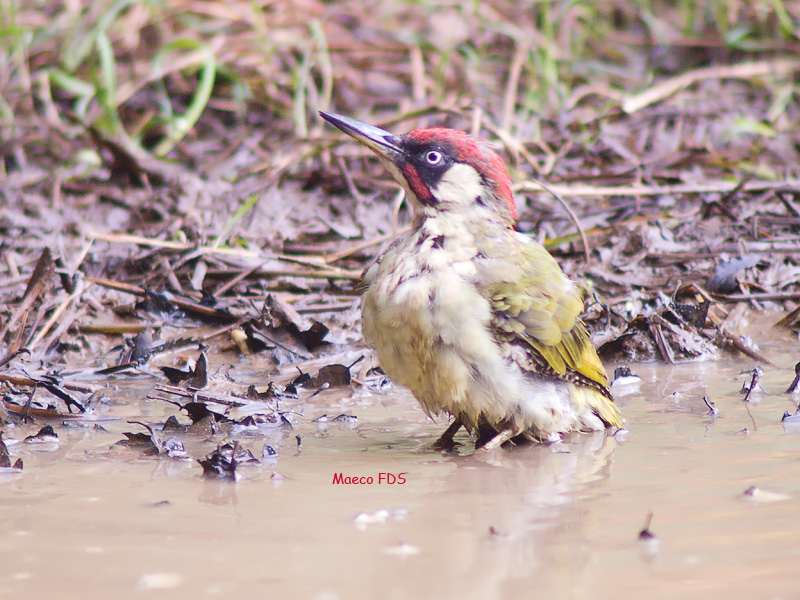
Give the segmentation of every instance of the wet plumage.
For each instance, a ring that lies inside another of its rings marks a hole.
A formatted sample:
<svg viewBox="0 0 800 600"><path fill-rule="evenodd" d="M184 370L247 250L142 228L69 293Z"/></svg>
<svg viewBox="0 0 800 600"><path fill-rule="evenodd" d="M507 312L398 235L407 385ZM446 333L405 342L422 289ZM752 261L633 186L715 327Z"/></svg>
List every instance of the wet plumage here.
<svg viewBox="0 0 800 600"><path fill-rule="evenodd" d="M391 379L409 388L428 415L452 414L456 422L440 440L446 447L459 425L480 433L480 445L496 435L495 445L517 435L540 441L557 439L560 433L621 425L621 417L610 393L606 373L578 316L583 308L582 296L545 248L512 229L517 214L504 161L484 142L458 131L441 128L421 129L399 137L342 116L322 114L327 120L373 149L403 187L414 209L413 230L401 237L364 272L362 305L364 338L375 347L381 365Z"/></svg>

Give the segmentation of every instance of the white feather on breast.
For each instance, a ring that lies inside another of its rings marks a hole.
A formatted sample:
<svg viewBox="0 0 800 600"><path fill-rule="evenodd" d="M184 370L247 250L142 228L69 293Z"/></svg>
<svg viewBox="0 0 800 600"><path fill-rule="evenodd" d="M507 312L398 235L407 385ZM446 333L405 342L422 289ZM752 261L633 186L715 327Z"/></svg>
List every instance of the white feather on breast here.
<svg viewBox="0 0 800 600"><path fill-rule="evenodd" d="M481 295L475 283L478 269L475 262L476 248L463 242L455 248L447 248L447 236L457 234L458 221L451 218L445 223L429 220L423 228L396 243L365 274L366 289L362 302L364 338L376 349L381 366L391 379L409 388L428 414L450 413L474 425L482 417L493 423L504 423L521 432L531 430L545 440L556 432L577 428L584 419L574 412L569 384L532 376L518 365L526 363L525 357L515 357L508 347L501 348L491 330L491 308L487 299Z"/></svg>

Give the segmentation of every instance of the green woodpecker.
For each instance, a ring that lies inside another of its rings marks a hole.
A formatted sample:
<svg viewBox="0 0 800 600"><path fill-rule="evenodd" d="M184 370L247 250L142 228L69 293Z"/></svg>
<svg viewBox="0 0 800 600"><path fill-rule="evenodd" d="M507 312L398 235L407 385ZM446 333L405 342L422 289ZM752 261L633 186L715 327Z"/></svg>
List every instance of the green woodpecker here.
<svg viewBox="0 0 800 600"><path fill-rule="evenodd" d="M496 447L517 435L535 441L555 441L565 432L595 430L622 425L621 414L614 403L605 370L578 315L583 311L582 296L544 247L513 229L517 214L508 171L501 157L484 141L457 130L442 128L418 129L399 136L344 116L322 113L322 117L375 152L405 192L414 212L412 230L399 238L364 272L362 306L364 338L375 347L381 366L391 379L409 388L428 415L447 413L455 419L435 445L448 448L461 425L478 434L477 446Z"/></svg>

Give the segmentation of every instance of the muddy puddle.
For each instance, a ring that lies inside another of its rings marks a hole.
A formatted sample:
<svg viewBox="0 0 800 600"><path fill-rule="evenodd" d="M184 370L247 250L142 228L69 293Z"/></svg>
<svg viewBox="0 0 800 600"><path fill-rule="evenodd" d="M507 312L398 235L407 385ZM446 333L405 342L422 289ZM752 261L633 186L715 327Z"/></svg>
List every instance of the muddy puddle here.
<svg viewBox="0 0 800 600"><path fill-rule="evenodd" d="M427 420L409 394L396 388L377 393L322 394L308 400L293 429L238 433L235 438L259 458L266 442L278 451L278 457L259 466L243 466L237 483L205 479L197 460L223 440L184 439L192 461L143 456L135 451L110 447L127 431L143 431L127 419L159 423L178 410L172 405L144 398L153 381L119 378L107 416L118 418L94 424L56 425L59 443L9 444L12 459L24 458L23 474L0 474L0 595L7 597L216 597L340 599L355 598L795 598L800 588L800 527L795 506L799 494L800 429L780 423L784 411L795 412L795 399L783 393L794 375L795 347L787 340L763 348L780 366L765 371L761 382L766 391L743 403L741 370L754 367L751 361L731 360L673 366L650 364L633 366L643 381L617 391L626 418L627 434L575 436L558 445L525 447L472 457L466 438L458 454L439 454L429 447L446 425ZM5 440L18 441L38 430L41 424L7 428ZM358 422L313 422L318 416L357 415ZM653 516L648 539L638 539L650 512ZM340 476L361 479L362 484L335 483ZM704 393L719 411L713 416L702 400Z"/></svg>

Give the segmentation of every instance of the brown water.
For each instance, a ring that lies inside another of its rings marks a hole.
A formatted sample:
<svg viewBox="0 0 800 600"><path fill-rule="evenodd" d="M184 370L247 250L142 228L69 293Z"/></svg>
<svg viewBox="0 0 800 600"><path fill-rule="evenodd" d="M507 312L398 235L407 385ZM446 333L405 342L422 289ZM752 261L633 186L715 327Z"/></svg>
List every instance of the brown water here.
<svg viewBox="0 0 800 600"><path fill-rule="evenodd" d="M643 382L618 396L626 417L627 435L577 436L561 445L524 447L485 456L441 455L429 447L446 425L428 422L407 392L395 390L379 395L319 395L292 432L275 444L281 452L276 466L242 467L238 483L203 480L197 462L143 457L129 450L108 450L124 431L143 431L123 420L103 423L103 429L56 426L61 442L56 446L11 445L12 457L26 461L23 475L0 475L0 596L20 598L232 597L313 599L532 598L800 598L800 524L795 503L800 493L800 430L784 429L779 417L796 404L783 393L793 375L791 345L769 354L784 357L780 369L768 370L762 381L768 393L744 405L739 370L753 365L743 361L666 366L635 365ZM113 414L159 422L175 409L162 403L138 399L113 406ZM318 415L357 414L358 428L310 423ZM374 478L371 485L336 485L334 474ZM636 540L650 511L656 544ZM260 457L264 435L237 437ZM187 443L192 456L203 456L217 441ZM380 473L405 474L405 484L385 485ZM39 426L12 428L5 437L21 439ZM706 393L721 412L713 418L701 400ZM753 500L742 495L753 484L761 490ZM303 436L299 453L294 434Z"/></svg>

